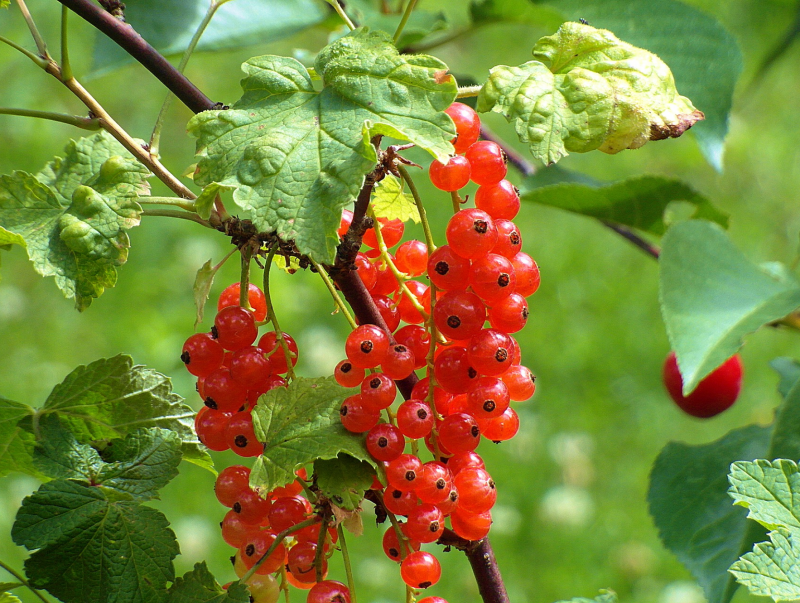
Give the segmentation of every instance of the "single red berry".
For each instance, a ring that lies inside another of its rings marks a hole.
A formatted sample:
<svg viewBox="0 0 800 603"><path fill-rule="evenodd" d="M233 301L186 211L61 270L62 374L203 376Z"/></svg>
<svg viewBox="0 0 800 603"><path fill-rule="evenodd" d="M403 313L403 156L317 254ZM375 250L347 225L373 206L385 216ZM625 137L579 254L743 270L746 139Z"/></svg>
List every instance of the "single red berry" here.
<svg viewBox="0 0 800 603"><path fill-rule="evenodd" d="M392 272L388 267L388 263L380 260L375 260L374 263L377 273L377 280L375 286L370 292L372 296L382 295L391 296L399 289L399 282ZM389 258L394 262L396 258L389 253Z"/></svg>
<svg viewBox="0 0 800 603"><path fill-rule="evenodd" d="M487 512L494 506L497 496L495 484L489 473L484 468L469 467L460 471L454 478L454 484L460 494L459 503L459 509L471 513L477 514Z"/></svg>
<svg viewBox="0 0 800 603"><path fill-rule="evenodd" d="M360 394L346 398L340 408L340 418L343 426L349 431L356 433L362 433L368 431L376 425L380 419L380 409L376 408L368 407L364 404Z"/></svg>
<svg viewBox="0 0 800 603"><path fill-rule="evenodd" d="M467 350L467 355L470 365L485 376L497 376L508 370L512 364L512 340L510 335L494 329L484 329L471 338Z"/></svg>
<svg viewBox="0 0 800 603"><path fill-rule="evenodd" d="M355 387L360 386L361 382L366 374L364 369L355 367L349 360L341 360L336 366L334 370L334 377L338 384L344 387Z"/></svg>
<svg viewBox="0 0 800 603"><path fill-rule="evenodd" d="M511 401L524 401L532 397L535 391L535 377L529 368L519 365L512 365L506 372L500 375L500 379L505 383L508 389Z"/></svg>
<svg viewBox="0 0 800 603"><path fill-rule="evenodd" d="M359 252L356 256L354 263L358 275L363 282L367 290L370 291L374 288L377 282L378 275L376 267L365 254Z"/></svg>
<svg viewBox="0 0 800 603"><path fill-rule="evenodd" d="M398 537L397 531L393 525L390 525L384 534L382 541L383 549L388 558L399 563L406 554L414 551L418 551L420 547L420 543L413 540L406 536L405 543L405 550ZM404 526L406 524L400 524Z"/></svg>
<svg viewBox="0 0 800 603"><path fill-rule="evenodd" d="M237 305L226 307L219 311L215 318L214 332L220 344L227 350L235 350L249 346L255 341L258 333L253 314Z"/></svg>
<svg viewBox="0 0 800 603"><path fill-rule="evenodd" d="M307 500L297 495L295 496L287 496L276 498L273 502L269 514L269 521L271 528L277 532L285 530L307 519L307 515L312 511L311 507Z"/></svg>
<svg viewBox="0 0 800 603"><path fill-rule="evenodd" d="M352 222L353 216L353 212L347 209L343 209L342 215L339 228L337 229L337 233L340 237L344 237Z"/></svg>
<svg viewBox="0 0 800 603"><path fill-rule="evenodd" d="M214 488L216 496L220 503L227 507L232 507L237 500L241 492L250 488L249 481L250 473L250 469L241 465L233 465L222 470L217 477Z"/></svg>
<svg viewBox="0 0 800 603"><path fill-rule="evenodd" d="M470 178L477 184L482 186L495 184L501 181L507 174L506 157L500 146L494 142L485 140L476 142L467 149L465 155L471 166L471 173Z"/></svg>
<svg viewBox="0 0 800 603"><path fill-rule="evenodd" d="M475 143L478 139L480 134L480 118L474 109L468 105L454 101L445 111L451 118L455 124L456 132L456 137L452 142L455 148L455 152L459 154L465 153L471 145Z"/></svg>
<svg viewBox="0 0 800 603"><path fill-rule="evenodd" d="M419 276L425 273L427 267L428 257L428 250L426 244L418 240L408 240L400 245L396 252L396 266L400 271L412 276Z"/></svg>
<svg viewBox="0 0 800 603"><path fill-rule="evenodd" d="M225 433L230 414L214 410L204 405L197 413L195 417L195 431L201 443L211 450L216 451L223 451L229 449Z"/></svg>
<svg viewBox="0 0 800 603"><path fill-rule="evenodd" d="M384 331L375 325L361 325L350 333L346 341L345 350L347 357L356 368L375 368L384 361L389 345L389 339Z"/></svg>
<svg viewBox="0 0 800 603"><path fill-rule="evenodd" d="M511 439L518 433L520 425L519 417L513 408L508 407L502 415L488 420L479 420L479 426L482 434L485 438L497 443Z"/></svg>
<svg viewBox="0 0 800 603"><path fill-rule="evenodd" d="M471 415L464 413L455 413L445 417L439 426L439 443L453 453L461 453L475 450L480 442L481 434L477 421ZM462 491L456 482L456 487L461 494Z"/></svg>
<svg viewBox="0 0 800 603"><path fill-rule="evenodd" d="M453 252L467 259L476 259L489 253L496 243L498 238L498 231L491 217L484 211L477 209L463 209L456 213L450 220L446 229L446 238Z"/></svg>
<svg viewBox="0 0 800 603"><path fill-rule="evenodd" d="M393 460L401 455L405 447L405 440L402 432L396 427L387 423L381 423L369 430L366 439L366 446L369 453L377 460L387 462Z"/></svg>
<svg viewBox="0 0 800 603"><path fill-rule="evenodd" d="M418 603L449 603L444 598L436 596L429 596L431 597L426 597L418 601Z"/></svg>
<svg viewBox="0 0 800 603"><path fill-rule="evenodd" d="M262 395L271 390L280 387L287 387L288 383L284 378L277 375L272 375L262 384L261 384L256 388L248 391L247 403L249 404L251 408L255 407L258 402L258 400Z"/></svg>
<svg viewBox="0 0 800 603"><path fill-rule="evenodd" d="M263 452L264 448L263 444L257 440L254 431L252 421L251 412L248 410L238 412L231 416L226 429L226 437L230 449L238 455L244 457L251 457L258 456Z"/></svg>
<svg viewBox="0 0 800 603"><path fill-rule="evenodd" d="M414 371L416 364L416 358L414 354L410 349L400 343L394 345L390 345L387 352L387 357L381 365L382 371L390 378L396 380L401 380L406 378Z"/></svg>
<svg viewBox="0 0 800 603"><path fill-rule="evenodd" d="M495 219L494 221L498 231L498 238L497 242L490 252L511 259L516 256L522 249L522 238L518 228L511 220L503 219Z"/></svg>
<svg viewBox="0 0 800 603"><path fill-rule="evenodd" d="M468 184L471 170L469 161L463 156L457 155L449 158L448 163L442 163L435 159L431 164L429 172L430 180L435 187L441 190L450 192L459 190Z"/></svg>
<svg viewBox="0 0 800 603"><path fill-rule="evenodd" d="M406 294L401 290L394 295L401 318L405 322L411 324L421 324L425 319ZM429 287L419 281L409 280L405 284L412 295L423 308L427 309L430 305L430 292Z"/></svg>
<svg viewBox="0 0 800 603"><path fill-rule="evenodd" d="M444 245L432 253L428 261L428 275L432 283L438 288L445 291L456 290L463 290L467 288L470 268L470 260L455 254L449 245Z"/></svg>
<svg viewBox="0 0 800 603"><path fill-rule="evenodd" d="M520 202L519 191L508 180L501 180L493 184L489 184L479 187L475 196L475 203L476 207L486 212L495 220L499 219L512 220L518 213L520 209Z"/></svg>
<svg viewBox="0 0 800 603"><path fill-rule="evenodd" d="M267 517L272 505L271 500L263 498L255 491L251 489L247 489L240 492L238 499L232 506L232 510L238 514L241 522L252 526L256 526L262 523Z"/></svg>
<svg viewBox="0 0 800 603"><path fill-rule="evenodd" d="M224 412L231 413L238 411L245 403L247 398L247 389L232 378L229 369L224 367L220 367L207 376L204 380L203 385L203 393L205 396L205 405L210 408Z"/></svg>
<svg viewBox="0 0 800 603"><path fill-rule="evenodd" d="M482 300L474 293L461 290L454 290L447 292L439 298L434 306L433 316L436 326L442 334L451 339L458 340L467 340L480 332L486 320L486 308Z"/></svg>
<svg viewBox="0 0 800 603"><path fill-rule="evenodd" d="M502 415L509 406L510 398L508 388L501 379L494 377L481 377L472 385L467 393L467 411L478 420L487 420Z"/></svg>
<svg viewBox="0 0 800 603"><path fill-rule="evenodd" d="M447 465L455 477L463 470L467 468L485 468L484 462L480 455L471 450L453 455L448 461Z"/></svg>
<svg viewBox="0 0 800 603"><path fill-rule="evenodd" d="M412 439L417 439L425 437L431 432L434 421L434 417L426 402L415 399L409 399L400 405L397 412L397 426L403 435Z"/></svg>
<svg viewBox="0 0 800 603"><path fill-rule="evenodd" d="M437 508L441 510L444 516L447 517L451 515L456 509L458 504L459 494L456 488L452 487L446 499L440 503L436 503Z"/></svg>
<svg viewBox="0 0 800 603"><path fill-rule="evenodd" d="M404 232L404 223L398 219L389 220L381 217L378 221L381 227L381 233L384 243L387 248L392 248L401 240ZM378 243L374 227L366 230L362 241L364 245L374 249L378 249Z"/></svg>
<svg viewBox="0 0 800 603"><path fill-rule="evenodd" d="M540 274L538 266L534 260L527 254L523 252L519 252L511 260L517 275L517 279L516 292L525 297L532 295L537 291L540 284Z"/></svg>
<svg viewBox="0 0 800 603"><path fill-rule="evenodd" d="M232 353L230 363L230 375L234 380L247 389L257 389L263 384L265 384L271 375L270 361L265 356L263 350L254 346L251 346L237 350Z"/></svg>
<svg viewBox="0 0 800 603"><path fill-rule="evenodd" d="M480 374L472 365L467 355L467 349L454 346L445 349L434 361L434 374L439 385L448 392L452 394L466 393L472 384L479 378Z"/></svg>
<svg viewBox="0 0 800 603"><path fill-rule="evenodd" d="M488 534L492 521L490 510L479 514L471 513L457 508L450 518L453 529L458 535L465 539L475 541L483 539Z"/></svg>
<svg viewBox="0 0 800 603"><path fill-rule="evenodd" d="M324 581L314 584L307 594L307 603L350 603L350 591L345 585L338 581L324 580Z"/></svg>
<svg viewBox="0 0 800 603"><path fill-rule="evenodd" d="M398 330L394 335L395 339L397 343L406 347L414 354L415 360L414 370L422 368L426 365L426 360L430 345L430 335L424 327L416 325L407 325Z"/></svg>
<svg viewBox="0 0 800 603"><path fill-rule="evenodd" d="M396 396L397 388L392 378L383 373L378 372L368 375L366 375L361 384L361 401L366 409L379 411L389 407L393 402Z"/></svg>
<svg viewBox="0 0 800 603"><path fill-rule="evenodd" d="M268 331L259 339L258 346L265 354L269 360L271 371L275 374L285 374L288 370L288 364L285 351L279 342L275 331ZM290 353L292 366L296 365L299 357L298 347L296 341L287 333L281 332Z"/></svg>
<svg viewBox="0 0 800 603"><path fill-rule="evenodd" d="M516 273L510 260L500 255L490 253L473 261L470 272L469 282L472 289L488 306L493 306L509 296L516 289Z"/></svg>
<svg viewBox="0 0 800 603"><path fill-rule="evenodd" d="M246 540L240 547L239 551L245 565L249 570L266 553L276 540L276 535L268 530L261 530L257 532L251 532ZM265 575L274 573L283 566L286 555L286 549L283 543L280 543L266 559L262 563L256 571L257 574Z"/></svg>
<svg viewBox="0 0 800 603"><path fill-rule="evenodd" d="M444 502L449 495L453 487L453 476L449 468L441 462L435 461L424 463L421 477L415 491L417 495L423 503L436 504Z"/></svg>
<svg viewBox="0 0 800 603"><path fill-rule="evenodd" d="M526 325L529 315L529 310L527 302L523 296L518 293L514 292L493 304L488 313L490 323L493 329L506 333L515 333L521 330Z"/></svg>
<svg viewBox="0 0 800 603"><path fill-rule="evenodd" d="M413 511L419 503L419 499L413 489L405 491L390 486L383 492L383 499L384 505L388 510L396 515L401 515L406 516Z"/></svg>
<svg viewBox="0 0 800 603"><path fill-rule="evenodd" d="M441 511L435 505L428 503L424 503L415 507L408 515L408 520L406 524L406 533L412 538L422 543L427 543L434 542L442 535L445 525L444 516Z"/></svg>
<svg viewBox="0 0 800 603"><path fill-rule="evenodd" d="M425 551L417 551L408 555L401 563L401 576L404 582L413 588L427 588L437 583L441 576L441 567L435 556Z"/></svg>
<svg viewBox="0 0 800 603"><path fill-rule="evenodd" d="M316 583L316 574L315 561L317 544L310 542L301 542L294 545L289 551L287 561L288 568L292 575L300 582L311 584ZM327 570L327 560L323 557L323 569Z"/></svg>
<svg viewBox="0 0 800 603"><path fill-rule="evenodd" d="M665 361L663 371L663 380L669 395L683 411L692 416L700 418L710 418L722 412L732 406L738 397L741 390L743 370L740 354L735 354L704 378L690 394L684 396L682 392L683 382L678 366L675 352L670 352Z"/></svg>
<svg viewBox="0 0 800 603"><path fill-rule="evenodd" d="M241 521L239 514L232 510L228 511L220 524L222 537L225 542L231 546L238 548L245 542L249 533L255 528Z"/></svg>
<svg viewBox="0 0 800 603"><path fill-rule="evenodd" d="M410 454L402 454L397 458L389 462L386 468L387 479L390 485L395 488L404 491L414 491L418 478L422 469L422 463L418 457Z"/></svg>
<svg viewBox="0 0 800 603"><path fill-rule="evenodd" d="M248 289L248 300L250 305L253 310L253 316L256 322L260 322L265 320L267 313L266 299L262 290L254 284L250 283ZM217 306L218 312L226 307L234 306L238 306L240 301L240 292L241 286L238 281L225 289L220 296Z"/></svg>
<svg viewBox="0 0 800 603"><path fill-rule="evenodd" d="M184 363L188 371L193 375L200 377L204 377L222 365L224 354L224 350L217 340L215 340L211 334L205 333L199 333L191 336L187 339L182 348L181 359Z"/></svg>

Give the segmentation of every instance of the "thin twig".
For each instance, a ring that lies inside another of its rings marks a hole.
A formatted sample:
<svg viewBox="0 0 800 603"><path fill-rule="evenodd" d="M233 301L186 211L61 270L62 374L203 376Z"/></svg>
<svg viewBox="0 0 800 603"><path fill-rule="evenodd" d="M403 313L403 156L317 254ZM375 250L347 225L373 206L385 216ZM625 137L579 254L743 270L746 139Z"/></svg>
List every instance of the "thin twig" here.
<svg viewBox="0 0 800 603"><path fill-rule="evenodd" d="M265 295L268 315L268 320L272 323L277 341L285 358L287 366L287 375L288 379L293 381L295 377L293 366L294 355L290 350L279 324L272 302L270 290L270 272L276 250L273 248L269 253L267 257L263 275L263 291Z"/></svg>
<svg viewBox="0 0 800 603"><path fill-rule="evenodd" d="M356 26L346 13L343 8L339 3L338 0L326 0L328 4L332 6L336 12L345 23L351 31L357 28Z"/></svg>
<svg viewBox="0 0 800 603"><path fill-rule="evenodd" d="M7 38L0 36L0 43L4 43L8 45L16 50L20 52L30 59L41 68L46 68L49 63L49 60L40 57L31 52Z"/></svg>
<svg viewBox="0 0 800 603"><path fill-rule="evenodd" d="M310 261L328 289L338 309L346 318L352 329L356 329L358 325L342 299L324 268L312 259Z"/></svg>
<svg viewBox="0 0 800 603"><path fill-rule="evenodd" d="M402 17L399 23L393 38L394 43L396 46L404 29L417 2L417 0L409 0Z"/></svg>
<svg viewBox="0 0 800 603"><path fill-rule="evenodd" d="M0 114L39 118L63 123L87 130L97 130L101 129L100 119L66 114L24 109L12 108L0 108Z"/></svg>
<svg viewBox="0 0 800 603"><path fill-rule="evenodd" d="M6 571L10 574L19 582L27 588L34 594L44 603L50 603L50 601L42 595L42 593L30 585L26 578L5 563L0 560L0 567Z"/></svg>
<svg viewBox="0 0 800 603"><path fill-rule="evenodd" d="M34 22L32 16L25 3L24 0L17 0L17 3L22 14L28 26L41 57L46 59L50 58L48 53L46 44L43 39Z"/></svg>
<svg viewBox="0 0 800 603"><path fill-rule="evenodd" d="M68 18L69 12L66 6L62 6L61 31L61 71L63 79L71 79L73 76L69 57L68 44Z"/></svg>
<svg viewBox="0 0 800 603"><path fill-rule="evenodd" d="M202 219L196 214L180 211L165 209L144 209L141 214L144 216L169 217L192 221L202 225L208 228L215 229L208 221Z"/></svg>

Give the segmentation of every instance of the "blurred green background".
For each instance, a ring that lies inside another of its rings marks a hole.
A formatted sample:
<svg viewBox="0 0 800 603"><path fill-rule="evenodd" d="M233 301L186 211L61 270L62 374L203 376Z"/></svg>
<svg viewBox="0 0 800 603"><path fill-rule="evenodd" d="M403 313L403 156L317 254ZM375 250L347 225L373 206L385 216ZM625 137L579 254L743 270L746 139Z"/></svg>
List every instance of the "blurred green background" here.
<svg viewBox="0 0 800 603"><path fill-rule="evenodd" d="M681 414L663 391L659 371L669 348L657 305L657 263L596 222L538 206L524 206L518 220L526 249L542 267L542 287L531 300L532 317L520 337L524 361L538 376L535 399L517 407L523 425L516 439L501 445L483 444L480 451L500 486L491 538L513 603L548 602L575 596L593 596L600 587L616 589L622 602L697 603L705 600L689 574L660 543L644 502L650 465L666 441L708 442L745 423L768 423L778 402L776 375L767 365L774 356L797 355L798 333L767 328L749 338L742 352L746 367L745 386L738 405L718 418L703 422ZM219 261L227 251L224 239L189 222L149 217L132 234L130 261L119 270L119 282L81 315L58 292L52 280L37 276L20 248L2 254L0 293L0 395L37 406L75 366L120 353L173 377L176 390L198 409L194 384L178 359L182 342L194 329L192 286L196 270L208 259ZM719 18L741 42L746 68L737 88L722 175L705 162L692 135L612 156L596 153L566 157L561 165L607 181L645 172L684 178L731 216L731 236L752 260L794 262L798 249L800 164L798 104L800 45L795 44L766 72L760 65L794 21L799 6L788 0L695 0L687 2ZM235 578L227 558L233 551L219 538L218 525L224 510L213 497L213 475L186 463L156 504L169 517L183 550L175 565L179 575L204 558L221 583ZM311 274L274 275L274 293L281 323L300 343L300 375L328 375L342 355L347 323L336 315L322 283ZM483 81L491 65L523 63L536 39L553 31L518 25L489 26L433 51L455 71ZM148 138L165 91L142 67L131 66L86 83L92 93L135 137ZM230 102L239 97L239 63L259 53L290 54L297 48L316 50L326 43L327 32L320 27L268 45L194 56L186 73L213 99ZM0 172L36 171L80 131L50 122L0 115ZM81 106L66 90L8 47L0 44L0 105L81 113ZM350 538L360 601L401 601L404 593L397 569L380 551L380 534L367 510L364 537ZM11 542L9 532L20 500L38 486L34 479L13 475L0 480L0 559L20 569L26 553ZM161 143L165 165L178 174L193 162L193 143L184 132L190 112L175 102ZM479 599L466 559L459 552L441 554L445 578L429 593L462 603ZM441 243L450 201L420 174L418 181ZM51 0L32 0L29 5L52 47L57 48L59 5ZM93 31L73 18L73 61L78 77L89 69ZM29 45L19 12L0 12L0 34ZM421 5L444 8L456 22L465 18L467 2L425 1ZM231 262L219 273L211 299L237 278L237 262ZM484 120L509 141L515 136L500 116L488 115ZM229 453L214 455L220 467L236 463L239 458ZM334 563L330 577L344 579L342 568ZM155 181L154 194L167 194ZM749 600L740 589L735 601Z"/></svg>

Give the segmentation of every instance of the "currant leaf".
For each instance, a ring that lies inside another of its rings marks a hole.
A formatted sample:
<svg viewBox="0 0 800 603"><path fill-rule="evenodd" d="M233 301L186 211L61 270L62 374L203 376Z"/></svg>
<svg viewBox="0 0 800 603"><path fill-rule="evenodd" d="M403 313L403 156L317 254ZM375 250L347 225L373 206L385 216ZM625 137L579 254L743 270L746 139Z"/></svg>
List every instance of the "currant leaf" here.
<svg viewBox="0 0 800 603"><path fill-rule="evenodd" d="M800 531L779 528L769 533L769 541L756 544L752 552L747 553L731 566L730 571L742 585L746 586L753 595L770 597L775 601L794 601L800 598Z"/></svg>
<svg viewBox="0 0 800 603"><path fill-rule="evenodd" d="M314 462L314 471L317 481L317 485L323 494L329 498L337 506L348 511L356 510L363 499L365 493L371 486L375 473L375 469L370 463L358 460L347 454L340 454L335 458L327 460L318 460Z"/></svg>
<svg viewBox="0 0 800 603"><path fill-rule="evenodd" d="M193 288L193 293L196 310L195 328L203 321L205 305L209 295L217 271L212 265L209 259L197 272Z"/></svg>
<svg viewBox="0 0 800 603"><path fill-rule="evenodd" d="M205 187L195 200L195 209L197 214L202 218L207 220L209 218L216 199L220 193L232 190L236 187L223 185L216 182L212 182Z"/></svg>
<svg viewBox="0 0 800 603"><path fill-rule="evenodd" d="M427 55L400 55L387 34L360 28L326 46L316 58L315 68L323 83L322 91L315 90L310 74L300 62L286 57L266 56L253 58L243 65L246 76L242 83L245 95L228 110L202 112L189 121L188 131L196 137L199 160L195 181L203 187L213 182L236 187L233 198L259 231L276 232L284 241L294 240L299 250L323 262L332 261L339 239L336 233L343 208L355 199L367 173L376 165L377 154L369 139L379 134L410 141L441 159L453 150L450 141L455 133L452 121L443 111L455 98L457 88L444 63Z"/></svg>
<svg viewBox="0 0 800 603"><path fill-rule="evenodd" d="M141 212L137 197L149 191L146 179L150 173L107 134L102 132L93 136L69 142L64 159L56 158L36 175L18 171L9 176L0 176L0 226L6 231L22 237L34 267L42 276L55 276L56 284L66 297L75 299L76 309L83 310L108 287L114 286L116 279L115 267L124 264L128 257L129 240L126 231L139 224Z"/></svg>
<svg viewBox="0 0 800 603"><path fill-rule="evenodd" d="M252 413L254 430L259 441L265 444L263 455L257 458L251 472L251 485L266 492L290 482L295 478L295 470L318 459L332 459L343 453L361 461L374 464L366 449L363 437L350 433L342 427L339 412L342 402L352 391L338 385L332 377L316 379L298 378L285 388L281 387L269 391L260 398Z"/></svg>
<svg viewBox="0 0 800 603"><path fill-rule="evenodd" d="M582 597L556 602L559 603L617 603L618 598L615 592L609 589L607 590L600 590L600 591L597 597L590 599Z"/></svg>
<svg viewBox="0 0 800 603"><path fill-rule="evenodd" d="M233 583L226 589L222 588L208 569L205 562L196 563L193 570L176 579L169 591L167 603L249 603L250 599L248 591L245 585L238 582Z"/></svg>
<svg viewBox="0 0 800 603"><path fill-rule="evenodd" d="M404 183L392 174L388 174L374 187L370 206L376 217L381 217L390 220L399 219L404 222L412 220L416 223L421 222L420 214L412 195L404 190Z"/></svg>
<svg viewBox="0 0 800 603"><path fill-rule="evenodd" d="M64 480L57 480L43 484L33 495L24 498L12 529L13 541L33 552L25 563L25 572L33 587L45 589L66 603L91 603L112 600L122 603L159 603L164 600L167 582L175 579L172 561L179 552L178 544L166 518L160 511L140 504L113 490Z"/></svg>
<svg viewBox="0 0 800 603"><path fill-rule="evenodd" d="M16 596L8 592L0 592L0 603L21 603L20 599ZM0 8L4 8L1 2L0 4Z"/></svg>
<svg viewBox="0 0 800 603"><path fill-rule="evenodd" d="M32 459L35 441L31 420L35 412L30 406L16 402L0 397L0 478L14 471L27 473L39 478L42 474L34 468Z"/></svg>
<svg viewBox="0 0 800 603"><path fill-rule="evenodd" d="M748 260L719 226L703 221L688 221L676 225L665 235L659 264L661 310L672 348L676 354L683 381L683 395L688 395L702 379L736 352L742 344L742 338L766 324L784 317L800 306L800 283L780 265L759 266Z"/></svg>
<svg viewBox="0 0 800 603"><path fill-rule="evenodd" d="M610 32L579 23L568 22L562 25L556 34L539 40L533 50L535 60L516 67L498 66L493 69L478 98L477 110L481 112L493 111L503 114L514 126L521 141L529 143L531 153L546 164L553 164L570 152L587 152L595 149L614 154L628 148L638 148L650 141L679 136L704 116L687 99L678 94L671 71L656 55L621 41Z"/></svg>

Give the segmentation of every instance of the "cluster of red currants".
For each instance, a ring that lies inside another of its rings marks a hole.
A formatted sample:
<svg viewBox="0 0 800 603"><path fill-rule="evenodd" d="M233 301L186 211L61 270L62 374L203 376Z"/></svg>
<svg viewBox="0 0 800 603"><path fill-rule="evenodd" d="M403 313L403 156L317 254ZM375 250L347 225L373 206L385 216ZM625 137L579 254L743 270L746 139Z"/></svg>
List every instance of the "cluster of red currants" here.
<svg viewBox="0 0 800 603"><path fill-rule="evenodd" d="M216 451L231 450L243 457L257 456L263 452L263 445L257 441L253 429L251 411L260 396L273 388L286 386L287 382L282 376L290 370L287 358L275 332L270 330L260 338L257 345L253 345L258 337L258 322L263 322L267 315L266 299L263 292L255 285L249 285L248 298L252 311L239 306L240 283L235 283L224 290L218 301L218 310L210 333L200 333L190 336L183 345L181 358L189 372L197 378L197 390L205 405L195 416L195 430L201 442L210 449ZM290 335L283 333L292 365L297 363L298 347Z"/></svg>
<svg viewBox="0 0 800 603"><path fill-rule="evenodd" d="M434 161L429 172L433 184L442 190L457 191L471 179L479 185L475 200L477 208L459 210L447 224L447 243L430 254L424 242L413 240L402 243L394 255L382 255L378 250L381 239L387 249L401 242L403 222L379 219L379 237L370 228L363 241L370 250L359 255L355 265L393 336L374 325L361 325L348 336L345 348L347 359L338 363L333 374L340 385L361 390L344 401L340 413L343 426L351 432L365 433L368 452L384 465L387 485L375 484L388 511L407 520L386 530L383 541L386 554L400 563L403 580L412 588L425 588L437 582L442 571L434 555L419 549L420 543L436 542L443 533L447 517L454 532L466 540L478 540L488 535L496 487L480 456L474 451L483 437L496 442L511 439L519 430L519 419L509 402L528 400L535 390L533 373L520 364L520 349L512 334L524 328L528 318L527 298L539 288L540 274L534 259L521 251L522 239L513 221L520 207L519 192L505 179L507 160L497 144L477 140L481 126L477 114L468 106L456 102L447 111L456 124L458 135L454 143L458 154L445 165ZM417 382L409 399L393 408L397 392L395 381L407 378L415 370L426 367L434 382L432 393L429 375ZM422 438L436 459L424 464L416 454L405 453L408 441L414 451ZM432 303L430 286L411 277L426 276L440 294ZM345 211L339 233L344 235L353 216ZM388 265L390 260L403 275L399 280Z"/></svg>

